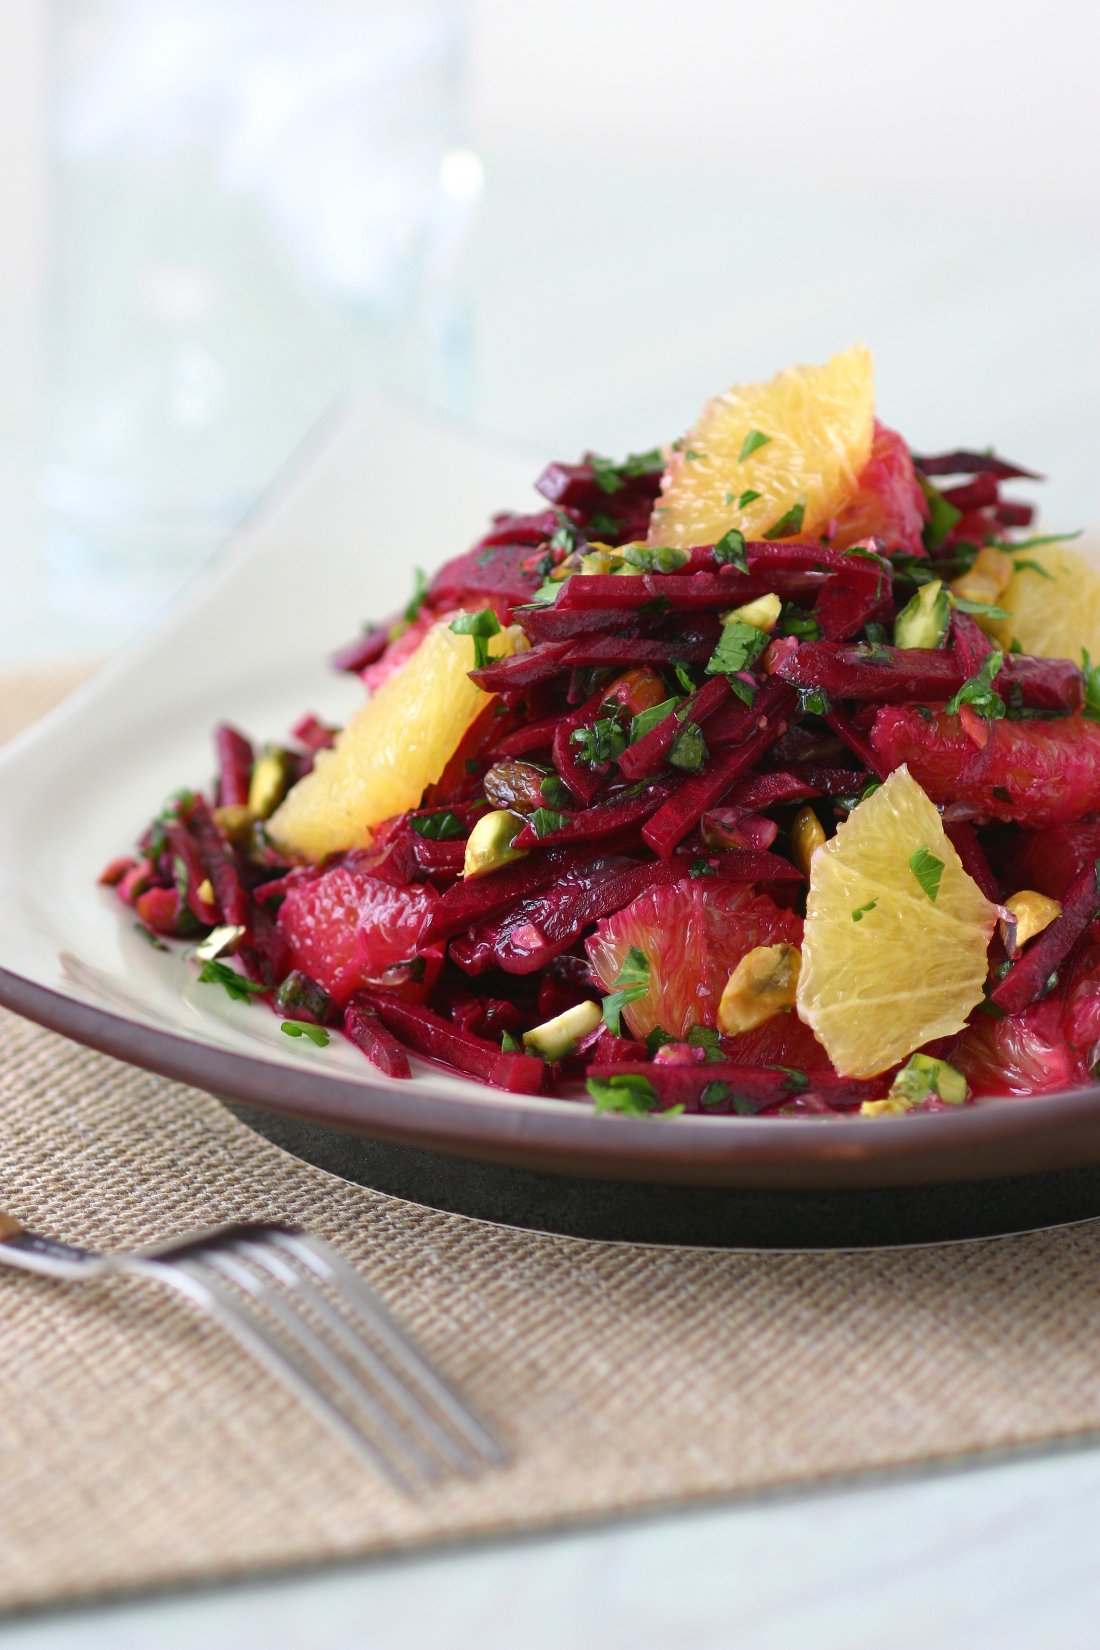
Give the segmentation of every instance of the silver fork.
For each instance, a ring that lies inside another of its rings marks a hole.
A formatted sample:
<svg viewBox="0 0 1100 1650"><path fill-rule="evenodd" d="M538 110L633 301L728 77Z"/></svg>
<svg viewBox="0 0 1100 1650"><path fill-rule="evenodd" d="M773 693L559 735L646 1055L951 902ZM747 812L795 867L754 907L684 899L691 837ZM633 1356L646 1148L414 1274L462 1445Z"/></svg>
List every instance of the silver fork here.
<svg viewBox="0 0 1100 1650"><path fill-rule="evenodd" d="M439 1480L447 1473L471 1474L507 1459L502 1446L421 1353L372 1290L328 1244L295 1228L270 1224L241 1224L187 1235L159 1245L122 1253L96 1253L37 1235L0 1210L0 1263L58 1279L81 1282L111 1274L134 1274L166 1284L215 1316L240 1344L299 1397L349 1445L405 1492Z"/></svg>

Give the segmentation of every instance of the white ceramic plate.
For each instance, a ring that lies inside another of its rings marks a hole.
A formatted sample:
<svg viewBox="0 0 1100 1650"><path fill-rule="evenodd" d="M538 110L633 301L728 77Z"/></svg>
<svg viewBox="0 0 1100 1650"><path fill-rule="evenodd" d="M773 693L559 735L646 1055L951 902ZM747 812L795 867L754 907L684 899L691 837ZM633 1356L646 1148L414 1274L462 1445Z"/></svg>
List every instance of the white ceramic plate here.
<svg viewBox="0 0 1100 1650"><path fill-rule="evenodd" d="M210 727L226 717L260 737L280 737L305 709L339 721L359 700L358 683L330 672L324 660L366 620L401 607L416 564L429 568L471 543L496 508L532 508L539 458L432 421L400 405L360 402L331 423L287 480L186 594L166 623L0 756L0 1003L111 1054L226 1096L387 1140L549 1171L699 1184L842 1185L965 1179L1100 1161L1100 1104L1096 1092L968 1109L964 1114L885 1121L596 1117L585 1103L507 1095L419 1063L411 1083L388 1080L338 1037L325 1050L281 1035L277 1017L201 984L183 952L155 952L96 878L105 861L127 848L170 790L205 783L213 767Z"/></svg>

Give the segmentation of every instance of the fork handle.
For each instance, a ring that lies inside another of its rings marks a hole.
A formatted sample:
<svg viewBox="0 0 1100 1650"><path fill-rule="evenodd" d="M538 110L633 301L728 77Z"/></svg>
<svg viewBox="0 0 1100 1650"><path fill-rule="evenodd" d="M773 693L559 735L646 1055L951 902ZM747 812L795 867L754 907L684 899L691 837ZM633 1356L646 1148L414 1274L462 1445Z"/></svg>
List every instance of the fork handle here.
<svg viewBox="0 0 1100 1650"><path fill-rule="evenodd" d="M0 1262L7 1262L22 1269L59 1277L74 1277L80 1267L96 1272L103 1268L104 1262L82 1250L28 1231L12 1216L0 1210Z"/></svg>

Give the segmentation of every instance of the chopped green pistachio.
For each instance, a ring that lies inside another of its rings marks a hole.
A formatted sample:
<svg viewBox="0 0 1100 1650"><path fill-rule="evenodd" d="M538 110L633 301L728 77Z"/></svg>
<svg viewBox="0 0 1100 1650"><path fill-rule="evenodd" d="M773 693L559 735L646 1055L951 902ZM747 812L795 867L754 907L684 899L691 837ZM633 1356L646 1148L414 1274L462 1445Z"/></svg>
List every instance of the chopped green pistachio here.
<svg viewBox="0 0 1100 1650"><path fill-rule="evenodd" d="M894 1079L889 1092L891 1098L904 1100L912 1106L935 1096L952 1105L963 1105L969 1096L969 1087L963 1074L945 1061L920 1053L914 1053Z"/></svg>
<svg viewBox="0 0 1100 1650"><path fill-rule="evenodd" d="M950 626L951 600L940 579L934 579L918 587L914 595L897 616L894 627L894 645L901 649L943 647Z"/></svg>
<svg viewBox="0 0 1100 1650"><path fill-rule="evenodd" d="M201 961L211 961L233 949L245 935L247 929L242 925L222 925L212 929L206 937L195 948L195 957Z"/></svg>
<svg viewBox="0 0 1100 1650"><path fill-rule="evenodd" d="M521 1040L508 1031L503 1031L501 1038L501 1051L504 1053L522 1053L523 1047Z"/></svg>
<svg viewBox="0 0 1100 1650"><path fill-rule="evenodd" d="M644 572L666 574L672 573L683 567L690 559L689 551L676 547L650 546L638 544L627 544L622 551L622 560L629 566Z"/></svg>
<svg viewBox="0 0 1100 1650"><path fill-rule="evenodd" d="M523 1034L522 1041L524 1048L551 1062L560 1061L576 1051L578 1044L601 1024L602 1016L601 1005L592 1001L583 1001Z"/></svg>
<svg viewBox="0 0 1100 1650"><path fill-rule="evenodd" d="M783 605L780 597L774 593L768 593L722 615L723 624L738 623L749 625L765 633L771 633L777 625Z"/></svg>
<svg viewBox="0 0 1100 1650"><path fill-rule="evenodd" d="M467 878L485 875L517 859L524 857L527 851L513 847L514 840L527 823L524 818L507 810L494 810L481 817L473 827L467 840L465 849L463 875Z"/></svg>
<svg viewBox="0 0 1100 1650"><path fill-rule="evenodd" d="M254 765L249 785L248 808L254 819L267 819L283 799L290 785L293 770L291 753L280 746L272 745L266 747Z"/></svg>

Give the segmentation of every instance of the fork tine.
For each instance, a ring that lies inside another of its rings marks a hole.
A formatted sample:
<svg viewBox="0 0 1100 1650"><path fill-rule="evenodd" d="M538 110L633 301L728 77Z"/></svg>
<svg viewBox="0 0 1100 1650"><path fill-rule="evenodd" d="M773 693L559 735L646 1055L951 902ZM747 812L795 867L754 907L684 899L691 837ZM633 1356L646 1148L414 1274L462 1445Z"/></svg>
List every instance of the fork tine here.
<svg viewBox="0 0 1100 1650"><path fill-rule="evenodd" d="M407 1477L363 1429L332 1401L292 1350L284 1345L253 1312L232 1296L206 1262L193 1253L181 1258L137 1262L133 1269L160 1279L213 1313L246 1350L279 1379L351 1448L384 1474L398 1488L406 1492L412 1487Z"/></svg>
<svg viewBox="0 0 1100 1650"><path fill-rule="evenodd" d="M360 1332L356 1331L328 1300L314 1280L319 1275L311 1268L308 1276L294 1264L295 1253L273 1244L269 1232L256 1237L239 1241L233 1246L236 1252L270 1273L289 1290L296 1291L323 1322L328 1333L339 1342L349 1357L366 1371L370 1378L411 1427L420 1431L451 1466L460 1471L476 1470L480 1459L469 1446L456 1440L417 1393L402 1382Z"/></svg>
<svg viewBox="0 0 1100 1650"><path fill-rule="evenodd" d="M396 1322L378 1296L343 1259L336 1250L309 1234L276 1228L269 1231L270 1241L294 1254L326 1281L335 1284L343 1297L354 1306L395 1362L482 1460L498 1465L507 1460L507 1451L442 1378Z"/></svg>
<svg viewBox="0 0 1100 1650"><path fill-rule="evenodd" d="M384 1438L389 1452L395 1452L427 1479L435 1481L441 1475L438 1463L424 1450L420 1442L398 1423L377 1395L340 1353L318 1334L294 1299L274 1283L270 1271L257 1276L238 1251L239 1245L233 1242L229 1247L201 1251L193 1258L200 1266L213 1269L242 1288L260 1305L272 1313L296 1347L304 1352L343 1393L348 1400L368 1416L376 1432Z"/></svg>

